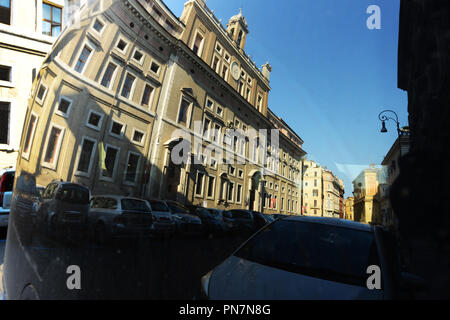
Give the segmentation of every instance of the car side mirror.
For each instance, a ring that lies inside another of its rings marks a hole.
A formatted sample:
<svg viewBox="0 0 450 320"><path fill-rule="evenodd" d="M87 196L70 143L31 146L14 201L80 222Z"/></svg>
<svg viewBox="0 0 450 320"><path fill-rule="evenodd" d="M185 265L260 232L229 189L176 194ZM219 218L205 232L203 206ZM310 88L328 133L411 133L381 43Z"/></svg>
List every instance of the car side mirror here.
<svg viewBox="0 0 450 320"><path fill-rule="evenodd" d="M402 289L410 290L415 291L422 291L426 289L427 287L426 281L422 278L421 277L411 273L405 272L401 272L400 275L400 285Z"/></svg>

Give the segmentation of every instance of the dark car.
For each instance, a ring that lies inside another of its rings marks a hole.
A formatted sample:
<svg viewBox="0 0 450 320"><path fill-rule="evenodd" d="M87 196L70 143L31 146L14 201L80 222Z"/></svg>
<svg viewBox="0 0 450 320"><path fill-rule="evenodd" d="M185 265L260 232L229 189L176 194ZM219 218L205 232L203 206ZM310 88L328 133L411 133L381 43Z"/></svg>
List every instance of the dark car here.
<svg viewBox="0 0 450 320"><path fill-rule="evenodd" d="M247 235L252 233L256 231L265 225L270 222L266 218L262 213L254 211L241 209L233 209L228 211L233 221L233 227L234 231L242 234L243 235Z"/></svg>
<svg viewBox="0 0 450 320"><path fill-rule="evenodd" d="M224 231L223 221L219 215L212 212L206 208L199 206L189 206L188 208L190 214L197 216L201 219L202 224L206 233L223 233Z"/></svg>
<svg viewBox="0 0 450 320"><path fill-rule="evenodd" d="M296 216L277 220L263 228L236 250L231 256L202 278L202 290L208 299L256 300L273 299L382 299L403 298L409 296L411 288L418 289L421 285L416 276L401 272L396 258L398 254L394 252L395 244L391 235L382 229L359 223L331 218L301 217ZM380 267L381 284L379 290L370 290L367 285L369 266Z"/></svg>
<svg viewBox="0 0 450 320"><path fill-rule="evenodd" d="M42 196L37 213L37 225L45 230L50 237L59 238L64 235L81 237L85 235L87 230L87 223L89 211L89 206L90 192L88 188L82 185L70 182L57 181L49 184L45 189Z"/></svg>
<svg viewBox="0 0 450 320"><path fill-rule="evenodd" d="M178 202L171 200L166 200L164 201L169 208L170 211L175 220L176 224L177 231L179 234L190 235L199 235L203 234L205 230L201 220L198 216L189 213L189 208L183 205Z"/></svg>

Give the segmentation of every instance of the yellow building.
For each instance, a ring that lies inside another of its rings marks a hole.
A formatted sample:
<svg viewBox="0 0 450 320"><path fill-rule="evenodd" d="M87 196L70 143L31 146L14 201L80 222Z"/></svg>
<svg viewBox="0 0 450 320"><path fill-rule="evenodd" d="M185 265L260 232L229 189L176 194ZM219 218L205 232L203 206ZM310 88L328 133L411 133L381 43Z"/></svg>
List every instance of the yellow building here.
<svg viewBox="0 0 450 320"><path fill-rule="evenodd" d="M369 168L365 169L354 179L353 184L354 192L353 190L354 200L354 220L364 223L381 224L380 205L380 200L381 198L379 192L380 188L380 184L384 184L385 182L384 174L382 168L378 168L372 165Z"/></svg>
<svg viewBox="0 0 450 320"><path fill-rule="evenodd" d="M340 218L341 214L340 215L341 195L343 192L343 185L342 180L338 179L331 171L327 169L323 169L322 177L323 209L323 216L330 217Z"/></svg>
<svg viewBox="0 0 450 320"><path fill-rule="evenodd" d="M22 130L33 81L36 76L45 57L50 50L57 37L70 20L74 12L78 10L78 3L70 0L54 0L50 1L40 0L1 0L0 5L0 137L0 168L12 166L16 164Z"/></svg>
<svg viewBox="0 0 450 320"><path fill-rule="evenodd" d="M300 209L301 160L305 153L302 148L303 140L267 107L271 66L267 63L259 70L244 52L248 31L247 22L241 13L231 18L225 29L202 0L186 1L180 20L160 0L137 0L121 1L103 0L88 4L81 9L79 26L68 29L61 35L41 70L34 85L26 120L21 153L17 164L23 169L36 175L38 184L44 186L54 179L77 182L88 186L93 194L108 193L177 200L183 203L223 208L245 208L267 212L298 213Z"/></svg>
<svg viewBox="0 0 450 320"><path fill-rule="evenodd" d="M353 197L349 197L344 200L345 213L344 218L348 220L354 220L354 199Z"/></svg>

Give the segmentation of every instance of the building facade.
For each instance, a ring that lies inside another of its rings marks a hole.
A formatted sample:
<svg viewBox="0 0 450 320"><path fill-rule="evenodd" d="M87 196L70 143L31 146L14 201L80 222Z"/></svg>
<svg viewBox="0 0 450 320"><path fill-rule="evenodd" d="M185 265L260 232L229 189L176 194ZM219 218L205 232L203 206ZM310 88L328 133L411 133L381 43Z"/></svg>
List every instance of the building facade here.
<svg viewBox="0 0 450 320"><path fill-rule="evenodd" d="M354 199L353 197L349 197L344 200L344 205L345 209L344 218L345 219L353 221L354 219Z"/></svg>
<svg viewBox="0 0 450 320"><path fill-rule="evenodd" d="M47 53L51 50L53 44L64 28L71 23L71 19L76 15L80 6L86 4L73 0L1 0L0 5L0 168L15 166L27 107L33 82Z"/></svg>
<svg viewBox="0 0 450 320"><path fill-rule="evenodd" d="M342 218L341 210L342 208L342 198L344 191L343 184L342 180L338 179L331 171L327 169L323 169L322 177L323 209L323 216L329 217Z"/></svg>
<svg viewBox="0 0 450 320"><path fill-rule="evenodd" d="M317 163L312 160L303 160L303 177L302 214L304 215L319 216L323 216L323 195L322 180L323 168Z"/></svg>
<svg viewBox="0 0 450 320"><path fill-rule="evenodd" d="M379 189L380 184L385 184L383 169L375 167L375 165L371 165L369 168L362 170L360 174L353 180L354 210L354 221L365 223L380 224L382 223L380 212L380 203L381 197L379 193L380 187Z"/></svg>
<svg viewBox="0 0 450 320"><path fill-rule="evenodd" d="M271 66L267 63L259 70L244 52L248 31L247 22L241 13L231 18L225 29L202 0L189 0L179 20L160 0L102 0L87 4L80 12L78 25L65 31L58 39L38 75L33 89L23 135L24 142L19 161L22 169L36 175L38 184L44 186L54 179L76 182L88 186L93 194L108 193L177 200L183 203L222 208L244 208L269 212L299 213L300 207L302 158L305 154L301 138L267 107Z"/></svg>

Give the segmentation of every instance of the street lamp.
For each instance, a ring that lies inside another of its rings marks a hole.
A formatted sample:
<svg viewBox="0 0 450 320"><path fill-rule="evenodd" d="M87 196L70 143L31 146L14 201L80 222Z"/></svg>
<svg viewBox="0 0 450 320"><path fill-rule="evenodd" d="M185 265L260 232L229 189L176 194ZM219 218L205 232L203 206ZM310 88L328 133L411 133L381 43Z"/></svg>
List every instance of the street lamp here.
<svg viewBox="0 0 450 320"><path fill-rule="evenodd" d="M387 132L386 125L385 127L385 122L388 120L392 120L396 123L397 127L397 132L399 137L401 136L401 132L400 128L397 114L394 111L390 110L385 110L381 112L380 111L379 117L378 115L380 121L382 122L382 127L380 131L380 132L384 133ZM391 117L385 114L389 114L389 113L393 114L395 117L396 118Z"/></svg>

